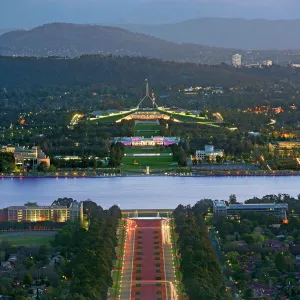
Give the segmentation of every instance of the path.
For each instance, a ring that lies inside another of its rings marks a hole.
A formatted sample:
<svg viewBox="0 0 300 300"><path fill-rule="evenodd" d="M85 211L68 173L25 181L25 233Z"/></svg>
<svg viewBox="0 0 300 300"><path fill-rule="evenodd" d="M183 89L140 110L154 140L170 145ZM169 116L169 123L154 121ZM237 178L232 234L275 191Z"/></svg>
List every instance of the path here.
<svg viewBox="0 0 300 300"><path fill-rule="evenodd" d="M175 284L175 276L172 258L172 252L170 236L169 219L137 218L131 221L130 229L128 232L128 236L125 247L124 264L123 275L121 287L121 295L120 299L135 300L153 300L157 299L168 300L177 300Z"/></svg>
<svg viewBox="0 0 300 300"><path fill-rule="evenodd" d="M127 222L127 229L125 246L124 253L124 261L122 275L122 281L121 283L120 298L118 299L125 300L131 299L131 283L133 267L133 263L135 236L135 222L132 220L128 219Z"/></svg>

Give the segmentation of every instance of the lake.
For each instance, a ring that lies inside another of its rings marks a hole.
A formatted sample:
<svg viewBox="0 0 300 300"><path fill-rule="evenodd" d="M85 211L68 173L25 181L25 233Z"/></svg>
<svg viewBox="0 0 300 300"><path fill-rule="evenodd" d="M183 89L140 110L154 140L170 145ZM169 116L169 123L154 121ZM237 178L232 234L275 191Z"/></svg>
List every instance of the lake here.
<svg viewBox="0 0 300 300"><path fill-rule="evenodd" d="M49 205L55 200L60 197L70 197L77 200L83 200L90 199L96 202L103 207L107 208L114 204L120 205L121 208L125 209L174 208L179 204L194 204L199 200L205 198L227 200L230 194L236 194L238 200L243 201L255 196L259 197L270 194L286 193L296 197L300 192L300 177L294 176L272 177L188 177L145 176L141 177L121 177L99 178L25 178L21 179L17 178L0 178L0 208L12 205L22 205L28 201L36 202L40 205Z"/></svg>

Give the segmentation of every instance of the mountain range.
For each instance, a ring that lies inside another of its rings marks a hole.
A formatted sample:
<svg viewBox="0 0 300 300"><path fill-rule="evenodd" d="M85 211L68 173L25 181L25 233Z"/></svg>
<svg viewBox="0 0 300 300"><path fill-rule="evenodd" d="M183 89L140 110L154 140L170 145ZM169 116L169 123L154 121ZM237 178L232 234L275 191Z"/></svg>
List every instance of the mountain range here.
<svg viewBox="0 0 300 300"><path fill-rule="evenodd" d="M8 32L0 36L0 55L13 56L50 56L73 57L90 54L141 56L166 60L171 60L185 62L198 62L210 64L215 63L220 63L229 59L236 50L232 49L222 49L193 44L181 44L160 39L139 33L134 33L121 28L96 25L84 25L64 23L54 23L45 25L29 30L21 30Z"/></svg>
<svg viewBox="0 0 300 300"><path fill-rule="evenodd" d="M234 18L235 19L225 18L203 18L199 19L194 19L171 24L152 25L134 24L124 24L119 26L134 32L138 32L154 36L166 40L181 43L190 43L208 45L215 47L236 48L246 50L277 50L300 49L300 39L297 38L300 31L300 20L270 20L258 19L250 20Z"/></svg>
<svg viewBox="0 0 300 300"><path fill-rule="evenodd" d="M212 21L212 19L201 19L188 21L176 24L150 26L122 25L128 29L117 27L97 25L90 25L66 23L55 23L47 24L28 30L15 30L0 35L0 55L7 56L26 56L45 57L49 56L68 57L75 57L92 54L123 56L142 56L164 60L183 62L189 62L205 64L219 64L224 62L230 65L232 54L237 53L242 55L244 64L260 63L265 60L269 60L285 65L291 62L300 63L300 55L298 50L254 50L248 51L240 48L250 46L250 42L259 49L259 37L264 30L257 28L257 40L253 31L251 39L242 26L240 31L234 31L240 20L232 20L232 23L227 20L219 19ZM295 48L300 42L283 31L280 33L278 28L277 33L265 38L271 41L274 45L286 40L286 44L293 42ZM238 45L241 47L220 47L223 45ZM232 29L223 25L223 21L231 25ZM275 39L276 35L284 35L282 39ZM253 29L250 25L249 32ZM220 33L215 29L220 28ZM217 46L211 46L212 42ZM144 33L137 32L138 29ZM265 46L260 48L269 48Z"/></svg>

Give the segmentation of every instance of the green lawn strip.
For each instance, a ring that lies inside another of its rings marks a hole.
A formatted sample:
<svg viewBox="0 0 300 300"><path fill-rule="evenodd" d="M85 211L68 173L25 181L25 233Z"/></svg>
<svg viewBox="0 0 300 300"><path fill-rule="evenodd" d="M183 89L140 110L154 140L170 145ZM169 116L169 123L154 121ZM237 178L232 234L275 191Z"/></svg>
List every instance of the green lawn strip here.
<svg viewBox="0 0 300 300"><path fill-rule="evenodd" d="M133 113L134 112L129 112L127 113L114 115L110 115L101 117L91 121L94 121L92 122L106 123L110 123L115 122Z"/></svg>
<svg viewBox="0 0 300 300"><path fill-rule="evenodd" d="M130 148L125 148L125 154L141 154L158 153L172 153L172 152L171 148L163 148L159 147L147 148L143 148L134 147Z"/></svg>
<svg viewBox="0 0 300 300"><path fill-rule="evenodd" d="M160 124L154 123L137 123L136 125L135 123L134 129L135 131L140 130L151 130L155 131L160 130Z"/></svg>
<svg viewBox="0 0 300 300"><path fill-rule="evenodd" d="M1 232L0 237L0 242L4 241L8 241L14 246L35 246L50 245L50 243L54 238L54 236L50 236L46 235L47 236L29 235L18 235L2 234Z"/></svg>
<svg viewBox="0 0 300 300"><path fill-rule="evenodd" d="M216 121L209 120L204 118L205 117L200 117L189 115L185 115L184 113L180 113L172 112L161 110L161 112L166 114L180 121L185 122L193 122L210 123L216 123Z"/></svg>
<svg viewBox="0 0 300 300"><path fill-rule="evenodd" d="M119 296L120 294L120 284L122 277L123 258L124 252L124 246L126 234L126 229L123 227L127 225L125 220L121 220L119 221L118 234L118 245L116 249L116 256L117 258L114 263L113 268L116 269L112 271L112 276L113 284L110 290L110 295L115 296Z"/></svg>
<svg viewBox="0 0 300 300"><path fill-rule="evenodd" d="M126 155L123 159L124 168L139 169L143 168L145 169L147 165L151 168L164 168L173 167L177 164L173 162L173 157L171 156L166 156L160 157L162 156L154 157L126 157ZM136 161L136 164L134 164L134 161Z"/></svg>
<svg viewBox="0 0 300 300"><path fill-rule="evenodd" d="M176 289L179 295L179 297L185 297L186 295L185 290L184 292L184 287L182 283L182 275L179 269L180 267L180 257L178 257L179 250L179 246L177 245L178 237L176 234L174 226L175 226L174 220L171 220L170 225L171 238L172 246L172 257L175 268L175 277L177 282Z"/></svg>

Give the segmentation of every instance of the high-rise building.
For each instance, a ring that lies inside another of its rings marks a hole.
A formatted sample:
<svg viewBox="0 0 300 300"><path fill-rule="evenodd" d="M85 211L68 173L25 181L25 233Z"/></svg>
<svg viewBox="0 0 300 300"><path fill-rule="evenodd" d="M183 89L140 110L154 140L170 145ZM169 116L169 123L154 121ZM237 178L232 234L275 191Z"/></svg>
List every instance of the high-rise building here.
<svg viewBox="0 0 300 300"><path fill-rule="evenodd" d="M239 54L234 54L232 57L232 65L235 67L241 67L242 65L242 56Z"/></svg>

